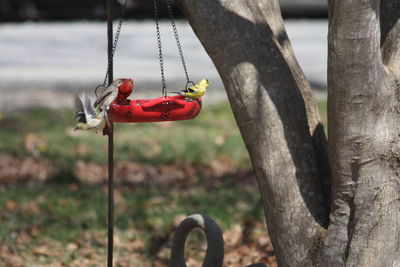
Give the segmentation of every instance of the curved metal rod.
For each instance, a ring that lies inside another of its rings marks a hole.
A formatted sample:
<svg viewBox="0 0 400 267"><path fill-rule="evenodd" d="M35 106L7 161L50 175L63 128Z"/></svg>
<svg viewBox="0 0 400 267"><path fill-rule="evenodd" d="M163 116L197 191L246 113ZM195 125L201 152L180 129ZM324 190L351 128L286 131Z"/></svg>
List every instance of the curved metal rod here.
<svg viewBox="0 0 400 267"><path fill-rule="evenodd" d="M217 267L222 267L224 256L224 243L221 230L219 226L213 219L206 215L199 214L195 214L188 217L182 221L176 230L173 240L172 248L171 253L171 258L170 262L169 267L187 267L184 256L184 251L185 247L186 239L188 235L193 229L197 228L201 228L205 232L207 240L208 245L205 258L202 266L204 267L208 266Z"/></svg>
<svg viewBox="0 0 400 267"><path fill-rule="evenodd" d="M195 214L188 217L180 223L175 232L171 252L171 258L169 267L187 267L184 256L185 245L188 234L195 228L200 228L205 232L207 241L207 249L205 258L202 267L222 267L224 258L224 242L221 230L218 224L209 216L201 214ZM257 263L246 266L249 267L268 267L263 263Z"/></svg>

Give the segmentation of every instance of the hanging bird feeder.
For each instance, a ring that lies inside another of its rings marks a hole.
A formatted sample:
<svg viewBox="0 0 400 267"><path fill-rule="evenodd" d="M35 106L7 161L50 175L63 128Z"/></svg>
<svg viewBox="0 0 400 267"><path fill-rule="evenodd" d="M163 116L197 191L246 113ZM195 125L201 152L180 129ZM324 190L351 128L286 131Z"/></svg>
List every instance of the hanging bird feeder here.
<svg viewBox="0 0 400 267"><path fill-rule="evenodd" d="M158 15L158 0L154 0L154 13L156 24L156 29L161 73L162 91L162 96L154 99L145 99L137 100L128 99L132 92L133 88L133 79L120 79L123 83L118 86L118 94L114 102L107 107L104 107L106 122L103 134L108 136L108 233L107 256L107 267L113 267L113 253L114 213L114 138L113 123L132 123L151 122L172 121L187 120L195 118L200 112L202 107L202 101L199 94L195 99L186 97L181 95L167 96L166 83L164 75L164 69ZM113 58L118 42L122 26L123 19L127 3L127 0L125 0L120 21L114 39L113 38L112 0L107 0L107 21L108 59L108 66L103 84L96 88L95 93L100 86L107 89L101 93L100 98L103 102L107 94L112 94L111 96L115 97L115 90L108 92L113 80ZM192 92L188 85L193 83L189 78L172 11L169 0L166 0L169 16L175 37L183 67L186 75L186 86L183 88L188 92ZM109 88L105 88L108 83Z"/></svg>
<svg viewBox="0 0 400 267"><path fill-rule="evenodd" d="M156 25L156 30L159 56L159 60L161 72L162 96L154 99L144 99L136 100L127 99L132 91L133 81L126 86L119 87L118 97L115 102L111 104L107 113L107 118L110 122L125 123L157 122L168 121L176 121L194 119L200 113L202 106L202 100L187 98L181 95L171 96L167 96L162 50L159 26L158 5L158 0L154 0L154 14ZM189 78L177 30L173 13L168 1L167 4L170 19L186 78L186 83L185 90L187 90L189 84L195 84ZM121 27L121 22L120 22L112 50L112 55L115 51ZM107 81L107 73L106 78Z"/></svg>
<svg viewBox="0 0 400 267"><path fill-rule="evenodd" d="M148 99L138 100L128 100L129 104L118 104L118 102L114 102L110 107L108 114L108 119L113 122L124 123L156 122L167 121L176 121L193 119L199 114L202 106L201 100L195 100L186 98L180 95L175 96L165 96L149 100Z"/></svg>

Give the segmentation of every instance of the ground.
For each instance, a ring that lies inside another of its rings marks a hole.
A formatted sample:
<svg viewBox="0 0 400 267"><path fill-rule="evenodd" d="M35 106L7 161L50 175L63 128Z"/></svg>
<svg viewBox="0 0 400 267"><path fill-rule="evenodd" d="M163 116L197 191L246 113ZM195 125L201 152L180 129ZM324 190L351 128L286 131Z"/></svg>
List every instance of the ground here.
<svg viewBox="0 0 400 267"><path fill-rule="evenodd" d="M274 255L271 244L266 233L261 204L252 175L247 173L242 177L238 177L233 184L232 177L217 178L182 186L177 181L174 185L154 186L140 184L127 186L118 186L115 192L116 200L115 266L164 266L168 263L172 236L175 228L186 216L196 212L206 213L213 217L223 228L225 243L225 266L239 266L260 261L274 263ZM48 184L40 186L22 187L2 187L0 204L2 208L1 217L1 237L4 242L0 246L0 266L100 266L106 263L106 186L88 186L72 183L70 184ZM199 266L206 248L204 237L198 233L191 235L187 250L187 259L191 266Z"/></svg>
<svg viewBox="0 0 400 267"><path fill-rule="evenodd" d="M240 266L261 261L276 267L274 255L265 224L262 204L246 151L228 104L222 103L207 108L193 121L144 124L116 125L115 139L116 162L115 169L116 185L115 198L116 220L115 245L115 266L166 266L169 258L171 239L175 228L184 217L194 213L205 213L214 218L223 228L225 243L225 266ZM106 180L107 141L101 134L73 131L73 112L69 109L49 110L42 107L18 112L0 114L0 225L0 266L103 266L106 260L107 199ZM189 266L199 266L205 251L205 239L198 233L193 233L188 244L187 257ZM320 102L321 115L326 121L326 102Z"/></svg>

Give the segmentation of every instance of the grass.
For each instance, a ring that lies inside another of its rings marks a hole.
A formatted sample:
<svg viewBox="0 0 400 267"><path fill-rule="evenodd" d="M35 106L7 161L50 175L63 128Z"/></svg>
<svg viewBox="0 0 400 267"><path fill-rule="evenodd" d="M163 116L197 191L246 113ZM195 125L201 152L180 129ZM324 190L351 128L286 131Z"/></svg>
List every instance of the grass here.
<svg viewBox="0 0 400 267"><path fill-rule="evenodd" d="M200 115L194 120L175 122L129 124L116 124L115 137L115 157L116 161L125 160L151 164L188 163L204 164L217 160L231 163L240 167L250 167L248 156L228 103L221 104L204 108ZM63 109L56 111L41 108L37 108L26 111L2 114L0 118L0 154L8 154L20 157L31 156L50 159L63 171L70 169L76 160L81 160L93 162L107 162L107 138L99 134L73 131L74 122L73 111L69 109ZM322 120L326 126L326 101L318 103Z"/></svg>
<svg viewBox="0 0 400 267"><path fill-rule="evenodd" d="M13 233L40 231L40 238L50 238L65 243L71 242L87 230L96 231L104 231L107 227L106 223L107 217L106 211L107 203L105 188L81 185L55 184L45 184L47 185L4 187L0 188L0 222L2 226L0 230L0 239L10 244L14 243ZM194 213L205 213L215 218L225 229L246 218L252 217L257 220L262 220L262 208L259 195L254 184L250 187L239 187L235 184L227 182L217 188L213 188L197 185L183 192L176 188L155 186L138 188L126 187L117 189L118 200L116 202L116 225L119 230L123 231L133 228L144 234L145 239L149 239L152 231L167 233L174 219L179 215L188 215ZM224 190L216 190L221 187Z"/></svg>
<svg viewBox="0 0 400 267"><path fill-rule="evenodd" d="M106 187L59 183L30 186L14 186L0 187L0 267L13 266L17 260L22 264L17 266L62 266L92 266L102 266L106 260L107 216ZM263 221L263 211L259 194L255 185L240 186L231 182L226 182L218 187L210 187L209 183L198 184L184 190L172 186L120 187L116 190L115 217L115 242L114 253L117 266L165 266L168 261L173 230L173 226L185 216L195 213L205 213L214 218L221 226L224 232L230 231L239 225L245 225L249 220L258 226L251 225L251 231L258 236L246 242L246 246L253 246L259 236L265 236L266 230ZM201 261L204 254L204 237L198 232L189 236L187 253L189 258ZM272 254L270 244L268 249L261 247L255 255L266 254L269 258ZM240 244L229 247L229 251L240 248ZM241 236L241 228L234 231ZM228 235L227 240L233 239Z"/></svg>
<svg viewBox="0 0 400 267"><path fill-rule="evenodd" d="M250 168L248 156L228 103L222 103L217 105L204 108L200 115L194 120L175 122L128 124L117 124L115 132L115 161L127 160L145 164L169 164L184 163L205 164L215 161L229 162L234 168ZM107 162L107 138L99 134L73 131L74 122L73 111L67 108L56 111L41 108L36 108L26 111L2 114L0 118L0 155L9 154L19 157L30 157L50 159L59 169L58 176L69 182L74 182L73 173L74 164L78 159L90 162ZM66 229L67 235L59 231L53 231L57 235L68 237L75 234L74 228L86 227L103 228L105 224L105 215L104 211L105 195L99 188L80 186L78 191L70 191L67 184L52 184L52 185L28 187L12 187L2 191L0 197L0 207L4 207L7 200L12 200L19 203L35 200L46 215L40 219L33 216L26 220L20 220L22 215L15 214L7 218L6 222L19 222L14 225L0 229L3 237L5 232L26 227L32 223L42 224L61 229ZM237 200L243 189L225 185L223 191L210 194L205 187L201 187L182 198L180 191L166 192L161 188L136 189L123 195L127 203L140 203L129 208L129 213L137 215L139 219L137 223L142 226L149 224L146 218L162 217L164 221L169 221L177 214L182 213L186 214L193 210L200 211L207 208L207 212L222 219L227 225L234 220L235 206L228 204ZM143 207L153 196L160 196L160 202L170 203L175 206L152 206L151 212ZM323 121L326 125L326 102L317 103ZM126 218L126 214L121 214L117 219L122 227L129 227L130 221ZM248 194L245 199L254 205L255 199L247 199L252 194ZM219 207L228 207L223 212Z"/></svg>
<svg viewBox="0 0 400 267"><path fill-rule="evenodd" d="M319 111L322 123L324 124L325 131L327 131L327 120L328 122L327 115L327 102L326 100L324 101L319 101L317 104Z"/></svg>
<svg viewBox="0 0 400 267"><path fill-rule="evenodd" d="M106 188L102 186L90 186L77 183L73 176L74 163L78 160L101 163L107 162L107 138L99 134L73 131L74 118L72 110L64 109L56 111L40 108L27 111L3 114L0 119L0 154L51 160L58 170L57 178L54 182L40 185L0 186L0 240L12 246L18 246L18 234L27 232L34 242L47 239L67 244L75 241L88 231L99 233L105 239L107 226L106 201ZM137 186L133 187L118 186L116 193L116 224L118 231L125 233L134 228L143 240L151 240L156 235L168 235L171 231L171 223L180 215L188 215L194 213L205 213L216 219L225 230L238 223L245 225L247 221L262 221L263 213L261 201L255 181L238 184L234 179L215 182L198 176L194 184L185 185L184 190L179 185L173 184ZM129 124L117 124L115 134L115 161L127 160L145 164L176 164L186 163L198 165L206 165L216 161L229 163L233 171L242 168L250 168L248 156L228 103L224 103L205 108L195 120L176 122ZM326 103L321 101L318 105L323 122L326 124ZM104 255L104 245L101 245L99 254ZM57 183L62 178L66 183Z"/></svg>
<svg viewBox="0 0 400 267"><path fill-rule="evenodd" d="M130 124L116 124L115 131L115 157L117 161L125 160L148 164L194 163L203 164L216 160L228 162L238 166L250 166L246 150L230 109L227 102L219 105L205 108L195 120L176 122ZM107 161L107 138L98 133L73 132L74 120L72 110L68 109L53 111L42 108L37 108L28 111L3 114L0 124L0 154L7 154L19 157L33 156L37 158L49 159L60 169L60 175L73 167L74 162L78 160L103 163Z"/></svg>

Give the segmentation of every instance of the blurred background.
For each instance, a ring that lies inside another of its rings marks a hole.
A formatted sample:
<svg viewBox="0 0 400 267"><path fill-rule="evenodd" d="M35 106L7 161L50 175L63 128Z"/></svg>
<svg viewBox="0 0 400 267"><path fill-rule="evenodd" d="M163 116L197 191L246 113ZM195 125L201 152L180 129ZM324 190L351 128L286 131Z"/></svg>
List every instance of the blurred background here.
<svg viewBox="0 0 400 267"><path fill-rule="evenodd" d="M91 0L72 0L67 2L46 0L3 0L0 7L1 21L17 20L15 21L28 20L60 20L83 19L104 19L106 12L106 5L105 1ZM279 0L283 16L288 17L317 17L322 18L327 16L327 2L319 0ZM127 0L127 17L132 18L153 16L153 1L143 0ZM126 1L123 0L116 0L113 7L122 7ZM164 6L160 6L160 12L166 16L167 10ZM178 16L183 15L178 12ZM175 2L172 0L169 2Z"/></svg>
<svg viewBox="0 0 400 267"><path fill-rule="evenodd" d="M51 0L1 0L0 6L0 226L0 266L104 266L106 259L106 223L107 139L100 134L74 131L73 103L76 94L84 90L94 99L94 88L103 82L107 66L106 1L92 0L55 1ZM200 115L193 121L116 125L115 138L116 214L115 266L165 266L168 261L171 237L178 223L187 215L199 212L213 216L222 226L226 243L226 266L241 266L259 261L275 266L274 253L268 237L259 193L246 150L230 109L222 83L213 64L182 14L175 8L177 26L191 81L208 78L212 84L203 100L204 106ZM134 78L135 88L131 98L151 98L161 96L161 86L157 44L152 0L128 0L120 37L114 60L114 77ZM323 120L326 124L327 3L323 0L280 0L285 26L299 62L315 93ZM160 26L168 90L175 91L184 88L185 78L165 4L160 2L161 17ZM206 248L202 235L198 233L190 236L187 265L198 267ZM124 0L115 0L113 6L116 30Z"/></svg>

